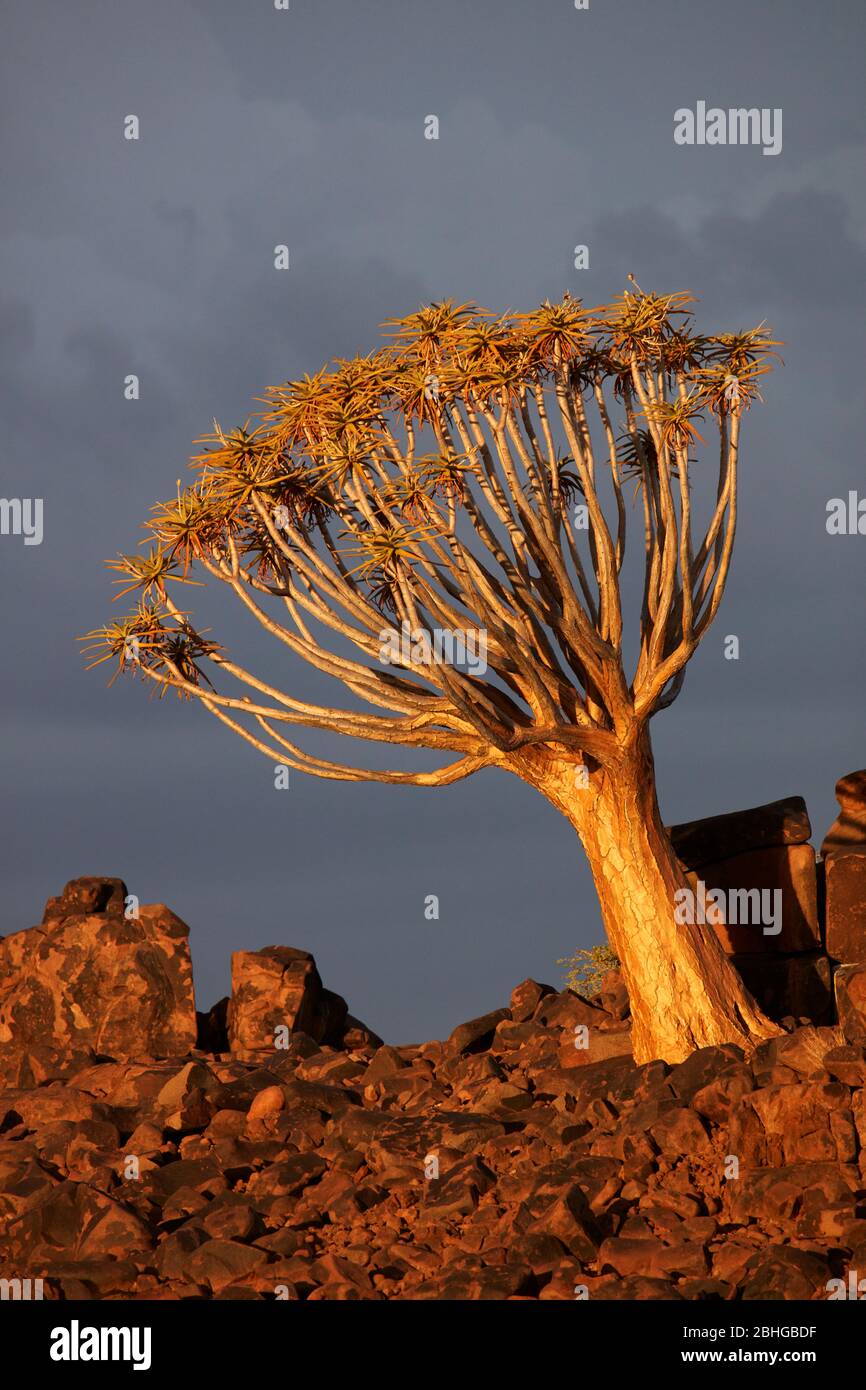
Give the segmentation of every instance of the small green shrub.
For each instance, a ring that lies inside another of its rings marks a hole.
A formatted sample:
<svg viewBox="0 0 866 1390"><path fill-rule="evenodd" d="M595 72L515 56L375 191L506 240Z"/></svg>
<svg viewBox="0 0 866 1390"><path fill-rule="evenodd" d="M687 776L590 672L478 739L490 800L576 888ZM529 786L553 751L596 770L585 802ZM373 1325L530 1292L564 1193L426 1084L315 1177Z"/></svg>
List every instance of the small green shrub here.
<svg viewBox="0 0 866 1390"><path fill-rule="evenodd" d="M557 960L558 965L567 967L566 978L566 986L583 997L588 999L600 992L602 979L607 971L618 968L621 962L608 944L600 944L579 949L570 957Z"/></svg>

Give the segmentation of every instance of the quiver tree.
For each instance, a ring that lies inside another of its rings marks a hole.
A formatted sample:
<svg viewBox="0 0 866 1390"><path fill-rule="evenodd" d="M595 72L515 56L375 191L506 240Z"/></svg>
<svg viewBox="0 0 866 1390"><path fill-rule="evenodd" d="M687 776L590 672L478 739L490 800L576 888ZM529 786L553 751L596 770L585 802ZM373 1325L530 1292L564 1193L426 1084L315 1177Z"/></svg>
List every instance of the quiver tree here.
<svg viewBox="0 0 866 1390"><path fill-rule="evenodd" d="M760 1012L709 926L675 922L675 893L687 884L659 815L648 725L681 689L687 663L716 616L728 575L735 533L740 426L776 346L763 329L704 337L694 333L687 294L647 295L635 288L609 306L589 311L569 295L527 314L499 316L446 301L390 323L385 347L267 391L263 411L231 433L216 425L193 460L194 482L152 511L146 552L112 561L124 593L138 591L138 607L126 619L91 633L93 664L112 658L159 690L199 701L209 713L275 762L324 778L440 787L488 767L508 770L539 790L575 826L590 862L609 939L622 964L632 1003L635 1056L679 1060L696 1047L768 1036L778 1031ZM177 585L219 583L278 644L346 688L336 705L310 704L241 665L194 623ZM297 727L443 754L438 771L376 770L316 756L295 743ZM625 655L621 579L630 511L636 516L644 547L642 594ZM690 472L710 449L697 427L702 416L717 435L717 484L695 529ZM443 658L442 633L483 637L487 665Z"/></svg>

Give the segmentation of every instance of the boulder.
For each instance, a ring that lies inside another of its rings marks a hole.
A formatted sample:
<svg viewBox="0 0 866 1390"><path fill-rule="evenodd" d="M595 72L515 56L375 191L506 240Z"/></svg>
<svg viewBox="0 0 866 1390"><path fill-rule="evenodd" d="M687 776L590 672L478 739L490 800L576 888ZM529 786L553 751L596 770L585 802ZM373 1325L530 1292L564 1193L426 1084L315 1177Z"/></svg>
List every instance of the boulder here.
<svg viewBox="0 0 866 1390"><path fill-rule="evenodd" d="M845 850L834 848L825 855L824 865L825 881L825 937L827 954L835 961L848 964L866 961L866 844L859 850Z"/></svg>
<svg viewBox="0 0 866 1390"><path fill-rule="evenodd" d="M118 878L96 877L81 877L68 882L61 895L47 899L43 917L43 924L67 916L85 916L101 914L123 915L128 891L124 881Z"/></svg>
<svg viewBox="0 0 866 1390"><path fill-rule="evenodd" d="M834 985L837 1013L840 1025L847 1040L851 1042L860 1042L866 1040L866 963L840 966L835 972Z"/></svg>
<svg viewBox="0 0 866 1390"><path fill-rule="evenodd" d="M840 807L840 813L825 837L821 847L821 854L825 858L832 854L858 848L866 852L866 769L847 774L836 783L835 794Z"/></svg>
<svg viewBox="0 0 866 1390"><path fill-rule="evenodd" d="M795 1026L808 1013L818 1024L833 965L816 950L748 951L733 957L753 990L789 1014L782 1032L758 1045L702 1047L676 1066L657 1060L638 1067L631 1056L627 993L619 973L610 973L594 1001L529 980L512 991L511 1004L460 1024L448 1041L388 1046L347 1014L345 1002L323 988L312 955L285 947L238 953L233 962L233 999L198 1017L197 1049L190 987L185 1041L166 1055L149 1055L154 1023L148 1004L159 933L178 921L159 908L127 922L121 880L76 880L52 904L43 925L0 943L0 1024L31 1019L30 1039L0 1047L0 1247L23 1278L45 1278L46 1297L69 1299L501 1300L823 1298L832 1274L864 1266L866 1234L866 962L846 962L835 971L842 1026ZM812 851L803 843L740 849L730 862L795 855ZM106 1053L105 1038L122 1023L135 1059ZM860 850L831 852L840 864Z"/></svg>
<svg viewBox="0 0 866 1390"><path fill-rule="evenodd" d="M641 1275L663 1278L674 1274L684 1276L701 1276L707 1273L707 1256L703 1244L686 1240L673 1245L651 1238L638 1239L632 1238L610 1237L602 1244L598 1257L600 1273L612 1271L620 1276Z"/></svg>
<svg viewBox="0 0 866 1390"><path fill-rule="evenodd" d="M532 1018L543 998L555 993L552 987L528 978L514 988L511 995L510 1004L510 1017L516 1023L528 1022Z"/></svg>
<svg viewBox="0 0 866 1390"><path fill-rule="evenodd" d="M559 1057L559 1066L566 1068L591 1066L599 1062L620 1057L632 1058L631 1028L623 1028L617 1031L611 1030L586 1029L573 1037L566 1037L560 1046Z"/></svg>
<svg viewBox="0 0 866 1390"><path fill-rule="evenodd" d="M317 1042L332 1044L341 1040L348 1016L348 1006L342 998L323 987L313 956L305 951L283 946L270 946L260 950L235 952L232 956L232 994L228 1009L228 1040L231 1053L237 1058L252 1059L266 1055L280 1058L278 1029L287 1029L289 1036L302 1032Z"/></svg>
<svg viewBox="0 0 866 1390"><path fill-rule="evenodd" d="M742 1286L742 1298L746 1301L782 1300L800 1302L826 1296L831 1270L828 1262L808 1252L777 1244L751 1257L746 1266Z"/></svg>
<svg viewBox="0 0 866 1390"><path fill-rule="evenodd" d="M491 1045L497 1025L502 1021L511 1017L508 1009L498 1009L459 1025L453 1030L448 1039L447 1046L452 1052L463 1054L472 1053L484 1050Z"/></svg>
<svg viewBox="0 0 866 1390"><path fill-rule="evenodd" d="M374 1051L383 1045L383 1039L365 1024L350 1014L347 1014L341 1040L342 1047L347 1050L367 1050Z"/></svg>
<svg viewBox="0 0 866 1390"><path fill-rule="evenodd" d="M622 971L614 969L606 972L602 978L600 994L602 1006L615 1020L620 1021L627 1019L630 1013L630 1002Z"/></svg>
<svg viewBox="0 0 866 1390"><path fill-rule="evenodd" d="M6 1253L21 1261L38 1262L55 1258L60 1253L85 1267L87 1261L107 1256L119 1257L133 1251L147 1251L154 1243L154 1238L147 1224L128 1205L94 1189L91 1185L70 1180L56 1184L46 1199L33 1207L14 1226Z"/></svg>
<svg viewBox="0 0 866 1390"><path fill-rule="evenodd" d="M833 1015L833 990L831 964L823 953L812 952L807 954L784 956L748 954L734 956L733 961L745 984L765 1013L775 1021L786 1017L807 1018L817 1025L829 1022Z"/></svg>
<svg viewBox="0 0 866 1390"><path fill-rule="evenodd" d="M136 917L127 919L122 912L124 886L120 880L84 879L68 884L41 926L19 931L0 941L0 1045L8 1056L46 1048L67 1054L91 1051L120 1059L182 1055L196 1044L196 1020L187 926L164 905L141 906ZM105 911L87 911L94 902L102 903Z"/></svg>
<svg viewBox="0 0 866 1390"><path fill-rule="evenodd" d="M685 868L691 870L753 850L806 843L811 836L811 825L804 800L800 797L791 797L753 808L667 827L676 854Z"/></svg>
<svg viewBox="0 0 866 1390"><path fill-rule="evenodd" d="M749 851L702 866L699 872L687 874L693 891L698 894L698 881L703 881L707 895L713 889L725 892L729 921L714 928L728 954L813 952L820 949L815 856L811 846L804 843ZM781 929L773 935L775 924L766 920L774 913L777 891L781 893ZM765 903L771 912L762 914ZM738 919L735 925L733 905Z"/></svg>

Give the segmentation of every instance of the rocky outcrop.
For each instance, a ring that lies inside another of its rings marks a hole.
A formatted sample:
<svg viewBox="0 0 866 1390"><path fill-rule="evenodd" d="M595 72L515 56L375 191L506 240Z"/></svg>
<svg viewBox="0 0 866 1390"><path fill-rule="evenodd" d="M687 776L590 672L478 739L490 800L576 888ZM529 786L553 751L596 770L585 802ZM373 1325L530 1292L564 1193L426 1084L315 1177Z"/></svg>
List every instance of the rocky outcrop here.
<svg viewBox="0 0 866 1390"><path fill-rule="evenodd" d="M773 1019L807 1019L816 1024L828 1023L834 1016L833 975L831 963L821 951L791 956L777 955L773 952L763 955L750 954L733 956L733 960L746 985L764 1011Z"/></svg>
<svg viewBox="0 0 866 1390"><path fill-rule="evenodd" d="M232 996L227 1009L228 1046L232 1054L242 1059L268 1058L296 1032L301 1032L319 1043L339 1044L348 1028L359 1027L357 1020L348 1021L348 1006L342 997L323 987L313 956L305 951L283 946L270 946L257 951L235 952L232 957Z"/></svg>
<svg viewBox="0 0 866 1390"><path fill-rule="evenodd" d="M822 1299L866 1259L866 1222L859 1213L866 1179L866 1047L837 1028L800 1027L747 1055L734 1046L701 1050L680 1065L635 1065L628 1049L628 1000L613 973L595 1001L530 980L516 987L509 1003L456 1027L445 1040L395 1047L349 1032L350 1044L323 1042L294 1027L288 1047L242 1060L233 1051L130 1062L76 1057L56 1062L38 1087L9 1086L0 1095L0 1277L42 1278L48 1299L91 1299L104 1297L326 1300ZM281 1009L294 977L298 1019L318 1019L313 958L284 950L253 954L280 962Z"/></svg>
<svg viewBox="0 0 866 1390"><path fill-rule="evenodd" d="M183 1054L196 1043L196 1022L187 926L164 905L126 907L128 894L122 880L89 878L71 881L60 897L49 899L42 924L0 939L0 1068L32 1063L37 1069L54 1054L65 1056L91 1051L116 1058L159 1057Z"/></svg>
<svg viewBox="0 0 866 1390"><path fill-rule="evenodd" d="M845 965L863 962L866 958L866 769L846 775L836 783L836 795L841 811L822 843L826 934L826 951L832 961Z"/></svg>
<svg viewBox="0 0 866 1390"><path fill-rule="evenodd" d="M807 1018L816 1023L830 1022L836 1015L834 975L840 965L858 965L866 960L866 774L866 770L848 773L835 785L841 813L823 841L819 858L808 841L812 830L804 801L796 797L668 828L672 842L695 895L721 891L726 904L726 921L713 924L720 940L763 1009L775 1020ZM775 893L782 912L770 923L750 911L745 920L733 920L739 905L773 902Z"/></svg>
<svg viewBox="0 0 866 1390"><path fill-rule="evenodd" d="M866 959L866 842L859 849L833 850L824 860L826 947L828 956L837 963L849 963Z"/></svg>
<svg viewBox="0 0 866 1390"><path fill-rule="evenodd" d="M668 831L677 856L688 869L696 870L704 866L745 853L781 846L805 844L811 836L811 826L805 802L801 797L791 797L746 810L723 814L669 827Z"/></svg>
<svg viewBox="0 0 866 1390"><path fill-rule="evenodd" d="M537 1299L823 1300L866 1266L866 945L860 831L865 773L840 782L842 817L825 842L826 929L805 807L796 799L673 829L674 844L693 883L738 890L782 888L788 897L778 939L760 943L726 923L722 941L763 1007L783 1023L783 1034L747 1053L735 1046L703 1049L675 1067L658 1060L638 1067L631 1054L629 999L621 975L610 971L593 999L526 979L507 1002L456 1026L445 1040L389 1046L349 1014L345 1000L324 987L311 954L283 945L234 954L231 998L195 1015L186 927L164 906L136 909L120 879L77 879L47 905L44 923L0 941L0 1279L42 1278L46 1298L370 1300Z"/></svg>
<svg viewBox="0 0 866 1390"><path fill-rule="evenodd" d="M840 813L822 842L821 853L825 860L829 855L852 850L866 851L866 769L847 774L836 783L835 794L840 807Z"/></svg>

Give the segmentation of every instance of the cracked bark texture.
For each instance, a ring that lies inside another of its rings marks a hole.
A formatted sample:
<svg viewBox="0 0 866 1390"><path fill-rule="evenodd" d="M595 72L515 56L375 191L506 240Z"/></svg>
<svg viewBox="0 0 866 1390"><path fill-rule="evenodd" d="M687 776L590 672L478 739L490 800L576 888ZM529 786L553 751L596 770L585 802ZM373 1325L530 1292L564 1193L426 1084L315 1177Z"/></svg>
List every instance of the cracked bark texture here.
<svg viewBox="0 0 866 1390"><path fill-rule="evenodd" d="M748 1046L780 1034L781 1029L763 1014L724 951L712 926L675 922L675 893L690 886L670 844L658 807L652 750L646 729L620 748L619 756L603 767L588 768L588 787L579 787L576 763L533 755L523 774L573 824L587 853L609 942L619 958L632 1003L634 1057L641 1063L660 1058L670 1063L682 1061L696 1049L730 1042Z"/></svg>

